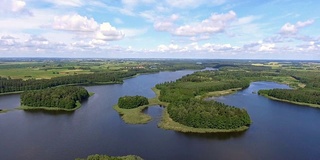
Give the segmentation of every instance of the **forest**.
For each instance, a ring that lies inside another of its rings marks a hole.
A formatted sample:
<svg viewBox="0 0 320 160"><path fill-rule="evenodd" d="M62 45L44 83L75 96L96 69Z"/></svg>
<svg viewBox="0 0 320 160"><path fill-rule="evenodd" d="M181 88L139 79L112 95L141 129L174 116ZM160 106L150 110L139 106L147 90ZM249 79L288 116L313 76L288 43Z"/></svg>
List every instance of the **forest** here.
<svg viewBox="0 0 320 160"><path fill-rule="evenodd" d="M315 104L320 105L320 92L319 90L301 89L297 90L281 89L272 89L270 90L260 90L258 93L261 95L265 95L280 99L296 102L304 103Z"/></svg>
<svg viewBox="0 0 320 160"><path fill-rule="evenodd" d="M209 92L219 91L223 90L239 88L243 89L248 87L250 83L247 77L257 78L262 76L271 76L268 74L263 75L253 72L238 72L220 71L216 71L203 71L184 76L175 82L167 82L156 85L156 88L160 90L160 94L159 99L164 102L169 102L168 111L170 117L175 121L190 127L199 128L229 129L234 129L245 126L249 126L251 122L250 118L246 110L226 105L225 104L213 101L208 101L201 99L195 98Z"/></svg>
<svg viewBox="0 0 320 160"><path fill-rule="evenodd" d="M121 108L125 109L129 109L136 108L140 106L147 105L149 104L148 99L146 97L140 96L136 95L138 96L128 96L120 97L118 101L118 106Z"/></svg>
<svg viewBox="0 0 320 160"><path fill-rule="evenodd" d="M205 128L226 129L235 129L244 126L250 126L251 122L250 118L246 110L237 108L230 106L214 101L207 101L192 99L185 101L179 101L171 103L168 107L168 112L170 116L173 120L182 124L188 126L196 128Z"/></svg>
<svg viewBox="0 0 320 160"><path fill-rule="evenodd" d="M20 79L13 79L0 77L0 93L13 92L20 91L35 90L58 86L60 85L77 84L86 84L88 85L110 83L121 83L123 79L123 78L133 76L137 74L136 72L107 72L105 73L81 74L77 75L72 75L52 78L50 79L39 79L41 80L31 79L26 80Z"/></svg>
<svg viewBox="0 0 320 160"><path fill-rule="evenodd" d="M21 95L21 105L24 106L37 108L38 107L57 108L68 109L72 109L76 107L77 107L77 102L81 102L89 97L89 94L85 88L76 86L63 86L61 87L49 88L40 90L30 91L23 92Z"/></svg>

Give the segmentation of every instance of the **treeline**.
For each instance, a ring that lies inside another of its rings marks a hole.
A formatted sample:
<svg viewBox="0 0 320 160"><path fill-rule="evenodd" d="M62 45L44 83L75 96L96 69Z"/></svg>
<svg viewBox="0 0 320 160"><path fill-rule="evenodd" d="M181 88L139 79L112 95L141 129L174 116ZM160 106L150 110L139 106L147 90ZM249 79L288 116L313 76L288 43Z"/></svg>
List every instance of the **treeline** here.
<svg viewBox="0 0 320 160"><path fill-rule="evenodd" d="M80 102L89 97L89 95L86 89L82 87L74 86L63 86L61 87L51 88L34 91L27 91L22 93L21 96L21 104L22 106L35 107L47 107L52 108L52 107L56 108L71 109L75 108L77 105L75 103Z"/></svg>
<svg viewBox="0 0 320 160"><path fill-rule="evenodd" d="M235 129L244 126L250 125L251 121L249 116L246 110L237 108L213 101L204 101L198 100L192 99L194 100L183 101L179 101L171 103L168 107L168 112L171 118L175 121L190 127L199 128L206 128L227 129Z"/></svg>
<svg viewBox="0 0 320 160"><path fill-rule="evenodd" d="M124 78L136 75L137 73L138 72L131 71L129 72L112 72L100 73L86 74L72 75L52 78L50 79L39 79L41 80L31 79L26 80L20 79L15 79L0 77L0 93L13 92L20 91L35 90L58 86L60 85L77 84L88 84L113 83L120 83L124 80L122 79Z"/></svg>
<svg viewBox="0 0 320 160"><path fill-rule="evenodd" d="M128 96L120 97L118 101L118 105L120 108L129 109L136 108L140 106L147 105L149 104L148 99L146 97L140 96L136 95L138 96Z"/></svg>
<svg viewBox="0 0 320 160"><path fill-rule="evenodd" d="M305 103L316 104L320 105L320 91L318 90L301 89L297 90L281 89L273 89L269 90L261 90L257 93L264 95L266 95L280 99L282 99L290 101Z"/></svg>
<svg viewBox="0 0 320 160"><path fill-rule="evenodd" d="M204 94L209 92L225 90L238 88L242 89L246 88L250 85L250 81L259 80L271 79L272 76L278 76L278 74L272 73L244 72L246 71L203 71L201 72L196 72L190 75L185 76L175 82L167 82L160 84L156 85L156 88L161 90L161 93L159 99L165 102L174 102L178 100L187 100L193 97Z"/></svg>

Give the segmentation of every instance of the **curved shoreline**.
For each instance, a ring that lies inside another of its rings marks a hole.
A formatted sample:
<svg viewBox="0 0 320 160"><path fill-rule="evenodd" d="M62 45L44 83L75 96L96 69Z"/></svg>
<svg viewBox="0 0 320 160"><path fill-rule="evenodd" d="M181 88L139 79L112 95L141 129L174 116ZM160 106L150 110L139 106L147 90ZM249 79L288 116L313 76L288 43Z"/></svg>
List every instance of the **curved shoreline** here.
<svg viewBox="0 0 320 160"><path fill-rule="evenodd" d="M274 97L264 94L258 94L265 97L269 99L278 101L283 102L294 104L302 106L306 106L314 108L320 108L320 105L308 103L299 102L291 101L283 99L281 99Z"/></svg>
<svg viewBox="0 0 320 160"><path fill-rule="evenodd" d="M219 129L201 128L197 128L186 126L177 122L173 121L170 117L165 106L169 106L169 103L163 102L162 103L159 99L160 94L160 90L159 90L154 87L152 89L156 95L156 97L149 99L148 98L149 104L150 105L146 105L142 106L132 109L123 109L118 107L118 105L114 105L113 107L120 115L122 119L125 123L130 124L145 124L149 122L152 118L152 117L142 112L144 109L157 105L164 106L164 109L161 120L158 124L158 127L167 130L172 130L185 133L222 133L237 132L241 132L246 130L250 127L246 126L245 126L233 129ZM223 93L223 95L235 93L235 89L229 89L231 90L213 92L211 92L215 94L220 94L219 95Z"/></svg>

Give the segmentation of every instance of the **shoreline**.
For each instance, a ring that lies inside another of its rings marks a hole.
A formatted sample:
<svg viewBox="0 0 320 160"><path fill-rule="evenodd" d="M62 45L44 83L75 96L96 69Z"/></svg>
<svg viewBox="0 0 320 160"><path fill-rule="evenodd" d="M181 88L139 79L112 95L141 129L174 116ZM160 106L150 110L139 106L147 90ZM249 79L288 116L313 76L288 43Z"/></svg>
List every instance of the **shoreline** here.
<svg viewBox="0 0 320 160"><path fill-rule="evenodd" d="M22 105L22 106L16 108L16 109L21 110L25 110L29 111L33 110L37 110L52 111L63 111L72 112L78 109L82 106L80 102L78 100L76 103L76 107L71 109L62 108L54 107L35 107Z"/></svg>
<svg viewBox="0 0 320 160"><path fill-rule="evenodd" d="M220 133L241 132L249 129L249 126L243 126L238 128L232 129L225 129L197 128L186 126L177 122L173 121L170 117L166 107L170 103L162 102L159 99L160 94L160 90L159 90L154 87L152 89L156 95L154 98L152 98L148 99L149 103L148 105L140 106L136 108L130 109L125 109L119 108L117 104L112 107L118 112L124 122L128 124L145 124L152 120L152 117L142 112L147 108L150 107L157 105L164 106L164 109L162 114L161 119L157 126L162 129L167 130L172 130L185 133ZM219 94L224 93L224 95L235 93L237 91L241 89L239 88L235 89L231 89L222 91L219 91L211 92L216 94L219 93Z"/></svg>
<svg viewBox="0 0 320 160"><path fill-rule="evenodd" d="M281 101L279 102L284 102L292 104L295 104L301 106L305 106L315 108L320 108L320 105L316 104L308 103L299 102L291 101L283 99L281 99L274 97L264 94L258 94L272 100Z"/></svg>

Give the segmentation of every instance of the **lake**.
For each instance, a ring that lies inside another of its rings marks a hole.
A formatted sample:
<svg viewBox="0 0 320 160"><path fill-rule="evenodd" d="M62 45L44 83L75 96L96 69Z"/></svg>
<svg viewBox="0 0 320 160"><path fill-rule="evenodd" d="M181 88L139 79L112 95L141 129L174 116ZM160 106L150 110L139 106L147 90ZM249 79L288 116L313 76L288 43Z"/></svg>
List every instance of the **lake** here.
<svg viewBox="0 0 320 160"><path fill-rule="evenodd" d="M86 87L87 91L96 93L82 104L81 108L72 113L33 111L27 111L17 110L0 114L0 158L6 160L24 159L41 160L70 160L81 157L86 157L91 154L106 154L115 156L133 154L140 156L145 159L266 159L318 159L320 155L319 149L320 145L320 129L319 125L320 119L320 109L301 106L271 100L253 93L261 89L280 88L290 88L286 85L270 82L257 82L251 83L250 87L231 95L213 98L218 101L241 108L246 108L253 122L249 129L245 132L228 134L186 134L158 128L157 124L163 111L161 107L155 105L144 111L154 118L150 123L142 125L128 125L123 122L117 112L112 109L113 105L117 103L118 98L125 95L141 95L150 98L156 96L151 89L155 84L175 80L186 74L190 74L194 71L184 70L186 71L166 72L139 76L125 80L123 84L106 85ZM5 109L16 108L20 103L20 96L17 94L0 96L0 108Z"/></svg>

